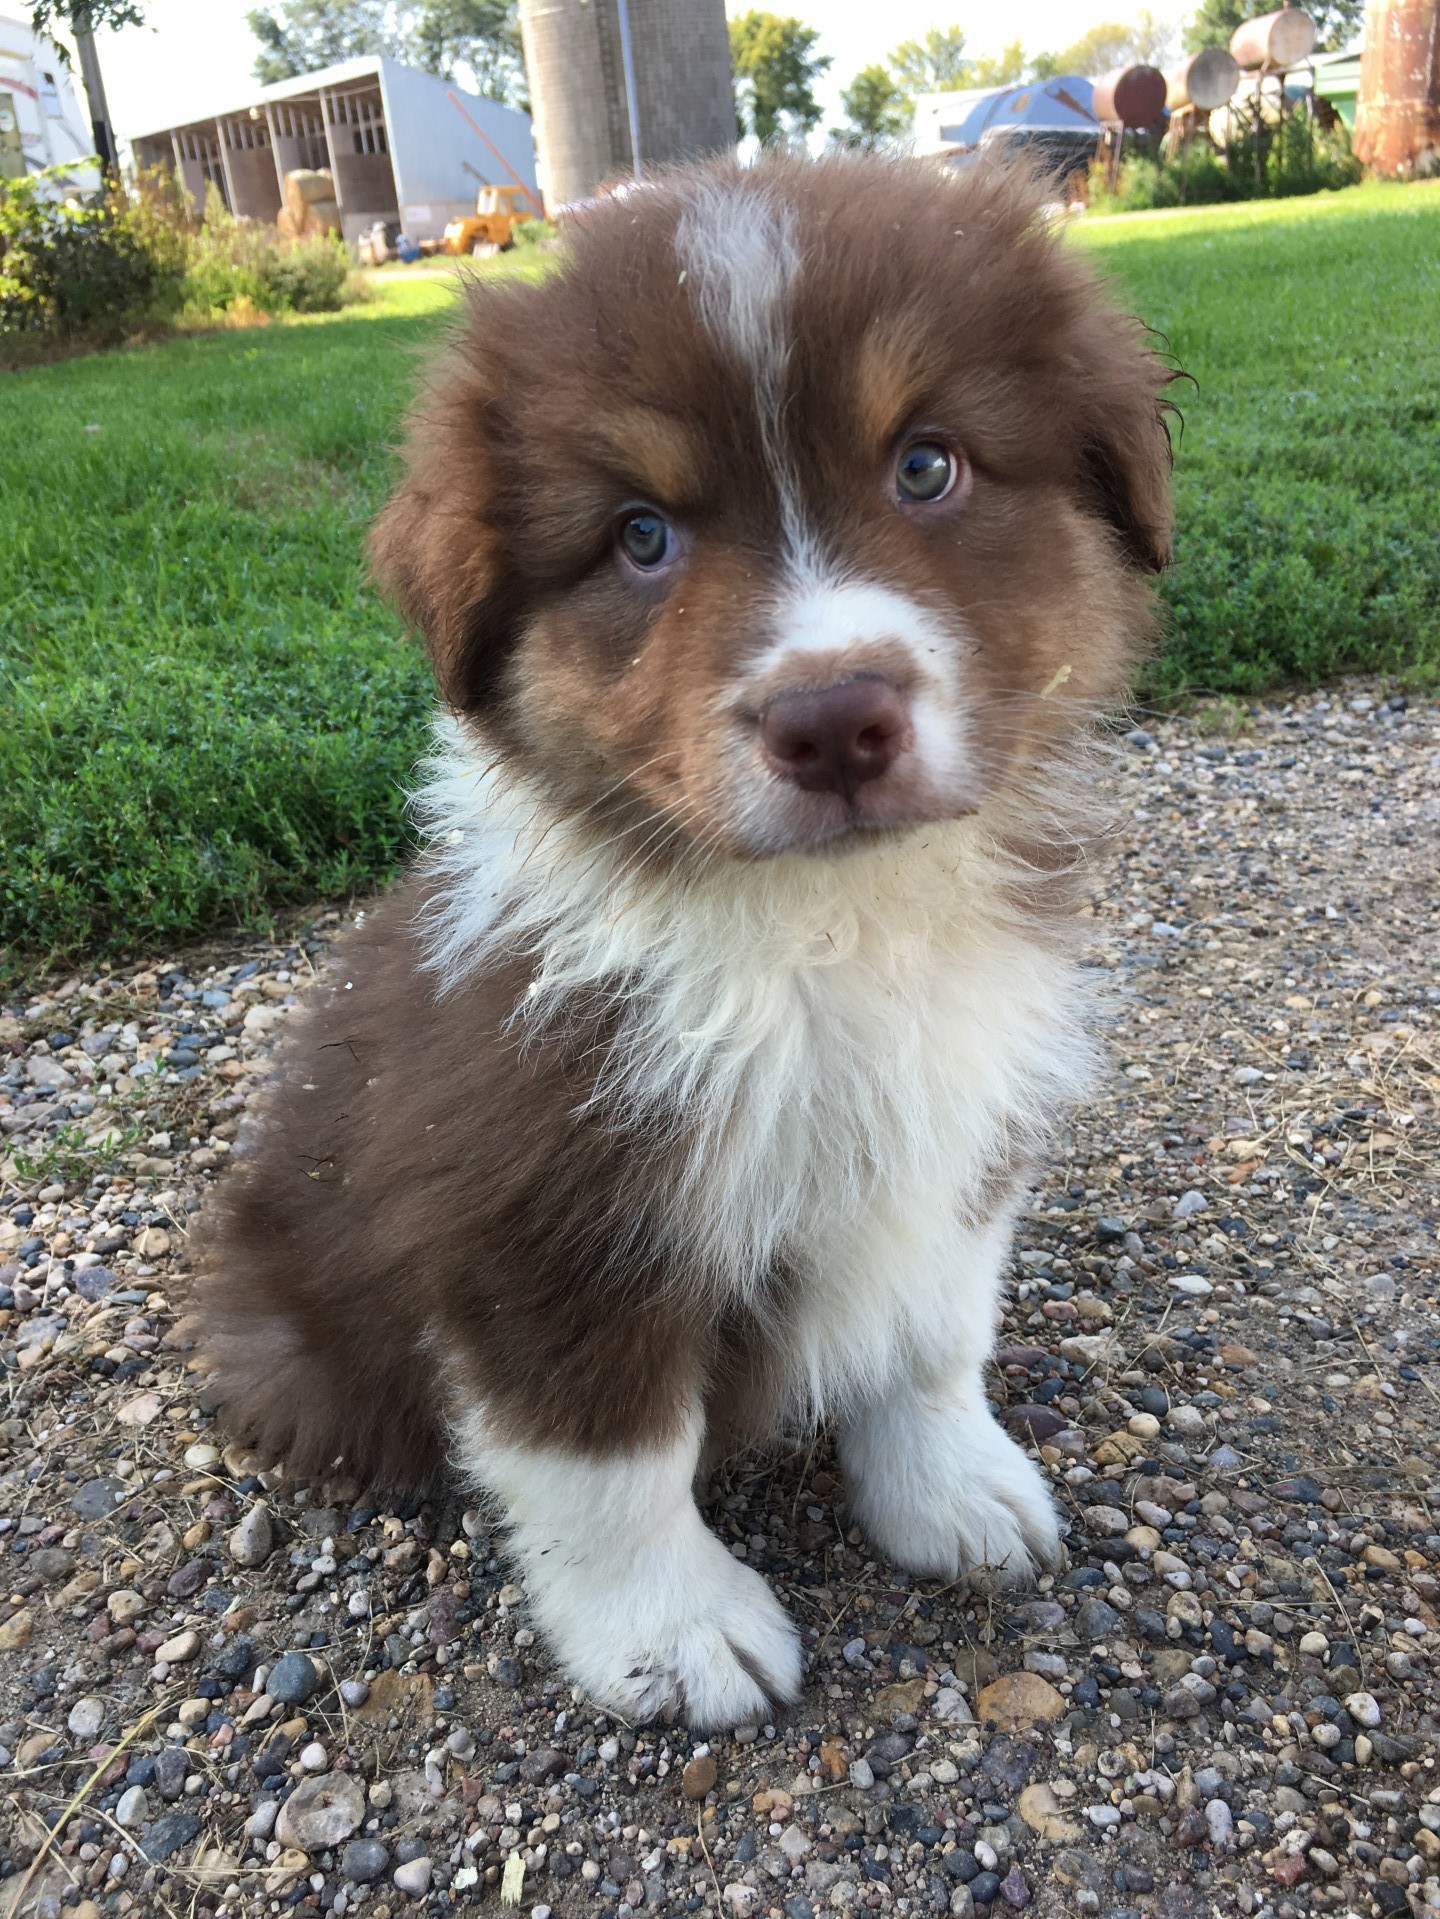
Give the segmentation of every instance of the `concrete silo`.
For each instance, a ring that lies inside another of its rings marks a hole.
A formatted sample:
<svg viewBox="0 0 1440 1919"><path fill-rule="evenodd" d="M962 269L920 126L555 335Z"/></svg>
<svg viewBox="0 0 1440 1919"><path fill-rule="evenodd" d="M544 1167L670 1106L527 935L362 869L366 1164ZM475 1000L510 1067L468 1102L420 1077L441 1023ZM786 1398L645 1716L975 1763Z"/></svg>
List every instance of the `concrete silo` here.
<svg viewBox="0 0 1440 1919"><path fill-rule="evenodd" d="M737 138L724 0L519 0L519 18L531 98L541 185L551 206L588 196L603 182L633 173L631 113L638 131L641 162L646 169L732 148ZM621 24L622 5L627 12L635 97L630 98Z"/></svg>

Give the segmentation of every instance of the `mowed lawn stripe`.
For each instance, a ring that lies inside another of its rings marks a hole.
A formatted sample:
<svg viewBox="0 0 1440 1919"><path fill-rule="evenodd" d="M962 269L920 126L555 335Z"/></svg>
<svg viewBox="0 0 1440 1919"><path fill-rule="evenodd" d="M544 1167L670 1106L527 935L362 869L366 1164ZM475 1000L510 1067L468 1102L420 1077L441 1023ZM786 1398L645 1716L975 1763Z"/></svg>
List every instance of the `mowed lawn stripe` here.
<svg viewBox="0 0 1440 1919"><path fill-rule="evenodd" d="M283 905L379 885L409 846L403 791L424 740L430 694L421 656L365 582L362 532L390 483L395 426L454 301L445 279L390 280L359 310L26 370L0 385L0 940L18 965L159 949ZM1165 583L1172 630L1142 689L1152 699L1197 689L1238 693L1360 669L1440 677L1440 326L1440 182L1278 203L1084 221L1074 235L1198 382L1173 389L1186 420L1177 455L1177 566Z"/></svg>

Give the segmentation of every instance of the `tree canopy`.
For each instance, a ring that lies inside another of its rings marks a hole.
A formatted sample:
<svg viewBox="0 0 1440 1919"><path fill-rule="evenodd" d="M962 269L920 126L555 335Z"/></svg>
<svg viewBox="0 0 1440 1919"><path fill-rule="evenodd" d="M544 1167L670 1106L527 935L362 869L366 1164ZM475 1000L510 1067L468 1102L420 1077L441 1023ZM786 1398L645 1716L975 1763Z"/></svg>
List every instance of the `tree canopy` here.
<svg viewBox="0 0 1440 1919"><path fill-rule="evenodd" d="M904 136L911 123L911 106L893 74L883 64L875 63L860 71L840 96L847 123L844 127L830 130L832 142L853 150L874 151Z"/></svg>
<svg viewBox="0 0 1440 1919"><path fill-rule="evenodd" d="M1249 0L1201 0L1198 9L1186 26L1183 42L1187 51L1197 51L1208 46L1228 47L1234 29L1258 10ZM1317 47L1328 50L1342 50L1353 42L1360 32L1364 17L1364 0L1307 0L1306 9L1316 24Z"/></svg>
<svg viewBox="0 0 1440 1919"><path fill-rule="evenodd" d="M246 19L261 48L254 65L255 77L267 85L357 56L385 54L451 79L459 68L467 69L479 93L512 103L524 103L525 86L514 0L422 0L408 6L395 0L281 0L281 4L251 10Z"/></svg>
<svg viewBox="0 0 1440 1919"><path fill-rule="evenodd" d="M890 56L887 65L902 93L911 100L919 93L958 90L972 85L970 77L974 63L965 56L965 34L958 26L946 28L932 28L919 40L908 40L900 44Z"/></svg>
<svg viewBox="0 0 1440 1919"><path fill-rule="evenodd" d="M48 32L54 23L83 32L109 28L114 29L143 24L143 0L30 0L31 25L36 34Z"/></svg>
<svg viewBox="0 0 1440 1919"><path fill-rule="evenodd" d="M1130 26L1112 21L1098 23L1063 50L1038 54L1030 66L1036 78L1047 78L1057 74L1072 73L1094 78L1119 67L1131 64L1149 64L1163 69L1173 60L1176 50L1172 28L1144 9ZM1230 5L1232 0L1207 0L1208 4ZM1248 11L1250 0L1238 0Z"/></svg>
<svg viewBox="0 0 1440 1919"><path fill-rule="evenodd" d="M829 57L814 52L820 34L794 17L754 10L728 22L735 81L737 116L740 134L752 133L765 146L803 137L819 123L821 110L814 96L814 82L832 64Z"/></svg>

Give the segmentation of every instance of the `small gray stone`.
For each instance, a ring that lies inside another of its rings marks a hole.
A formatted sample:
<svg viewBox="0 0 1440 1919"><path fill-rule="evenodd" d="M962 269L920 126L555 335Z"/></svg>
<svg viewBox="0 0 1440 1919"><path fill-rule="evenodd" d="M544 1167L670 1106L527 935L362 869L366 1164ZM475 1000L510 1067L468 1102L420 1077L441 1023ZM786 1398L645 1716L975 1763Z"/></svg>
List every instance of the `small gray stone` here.
<svg viewBox="0 0 1440 1919"><path fill-rule="evenodd" d="M247 1838L268 1840L273 1833L280 1804L275 1799L262 1799L254 1808L245 1822L244 1833Z"/></svg>
<svg viewBox="0 0 1440 1919"><path fill-rule="evenodd" d="M75 1275L74 1284L81 1297L90 1302L95 1302L107 1296L118 1283L116 1274L102 1263L81 1270Z"/></svg>
<svg viewBox="0 0 1440 1919"><path fill-rule="evenodd" d="M328 1850L350 1838L363 1821L366 1809L365 1794L359 1782L349 1773L332 1773L303 1780L280 1808L274 1831L282 1845L295 1847L309 1854Z"/></svg>
<svg viewBox="0 0 1440 1919"><path fill-rule="evenodd" d="M871 1790L875 1783L875 1774L868 1760L859 1756L851 1764L849 1770L849 1779L853 1787L861 1792Z"/></svg>
<svg viewBox="0 0 1440 1919"><path fill-rule="evenodd" d="M305 1653L293 1652L284 1655L272 1668L267 1680L265 1690L270 1697L287 1704L303 1704L312 1696L318 1683L318 1674L314 1664Z"/></svg>
<svg viewBox="0 0 1440 1919"><path fill-rule="evenodd" d="M346 1881L359 1884L367 1884L379 1878L388 1867L390 1856L386 1848L378 1839L363 1838L350 1841L345 1845L340 1858L340 1873Z"/></svg>
<svg viewBox="0 0 1440 1919"><path fill-rule="evenodd" d="M190 1769L188 1755L182 1747L164 1747L156 1754L154 1760L154 1782L162 1798L168 1801L178 1800L184 1791L186 1778Z"/></svg>
<svg viewBox="0 0 1440 1919"><path fill-rule="evenodd" d="M124 1792L116 1806L114 1816L117 1823L128 1830L142 1825L148 1820L150 1809L147 1795L143 1787L134 1784Z"/></svg>
<svg viewBox="0 0 1440 1919"><path fill-rule="evenodd" d="M1093 1640L1103 1639L1115 1632L1121 1623L1120 1616L1116 1609L1098 1597L1091 1595L1082 1600L1076 1611L1074 1620L1075 1628L1082 1638Z"/></svg>
<svg viewBox="0 0 1440 1919"><path fill-rule="evenodd" d="M231 1558L240 1566L253 1568L262 1565L272 1552L274 1543L273 1526L266 1506L259 1502L249 1510L229 1535L227 1545Z"/></svg>
<svg viewBox="0 0 1440 1919"><path fill-rule="evenodd" d="M363 1680L347 1679L341 1683L339 1690L342 1699L347 1707L356 1709L364 1705L368 1698L370 1689L368 1683Z"/></svg>
<svg viewBox="0 0 1440 1919"><path fill-rule="evenodd" d="M84 1696L76 1700L69 1713L67 1723L70 1732L80 1739L93 1740L99 1733L104 1723L105 1715L104 1701L94 1696Z"/></svg>
<svg viewBox="0 0 1440 1919"><path fill-rule="evenodd" d="M432 1872L432 1862L427 1856L407 1862L396 1868L392 1880L398 1890L412 1897L421 1897L429 1890Z"/></svg>
<svg viewBox="0 0 1440 1919"><path fill-rule="evenodd" d="M1357 1724L1368 1730L1378 1727L1381 1721L1381 1709L1375 1697L1370 1692L1356 1691L1346 1696L1344 1703L1346 1709Z"/></svg>
<svg viewBox="0 0 1440 1919"><path fill-rule="evenodd" d="M1205 1806L1205 1819L1212 1847L1218 1850L1227 1850L1233 1842L1233 1816L1229 1807L1223 1799L1213 1798Z"/></svg>
<svg viewBox="0 0 1440 1919"><path fill-rule="evenodd" d="M157 1862L167 1859L192 1841L200 1831L200 1820L193 1815L182 1813L170 1813L155 1822L141 1839L141 1850L147 1859Z"/></svg>
<svg viewBox="0 0 1440 1919"><path fill-rule="evenodd" d="M1191 1217L1206 1209L1209 1203L1205 1195L1197 1189L1189 1189L1182 1195L1173 1208L1173 1218L1182 1219Z"/></svg>
<svg viewBox="0 0 1440 1919"><path fill-rule="evenodd" d="M109 1517L115 1510L118 1503L125 1498L131 1489L121 1480L111 1477L102 1477L83 1485L71 1500L72 1509L81 1519L96 1520Z"/></svg>

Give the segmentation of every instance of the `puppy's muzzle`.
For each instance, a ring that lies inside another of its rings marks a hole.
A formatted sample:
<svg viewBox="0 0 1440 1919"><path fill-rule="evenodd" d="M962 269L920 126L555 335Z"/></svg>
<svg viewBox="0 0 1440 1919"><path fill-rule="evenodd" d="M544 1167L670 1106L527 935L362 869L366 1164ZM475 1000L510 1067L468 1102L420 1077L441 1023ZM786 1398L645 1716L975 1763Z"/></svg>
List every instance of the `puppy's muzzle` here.
<svg viewBox="0 0 1440 1919"><path fill-rule="evenodd" d="M775 773L807 792L836 793L850 800L861 785L882 777L908 742L912 728L909 704L898 687L880 675L859 674L825 688L779 692L768 702L760 717L761 742L767 763Z"/></svg>

